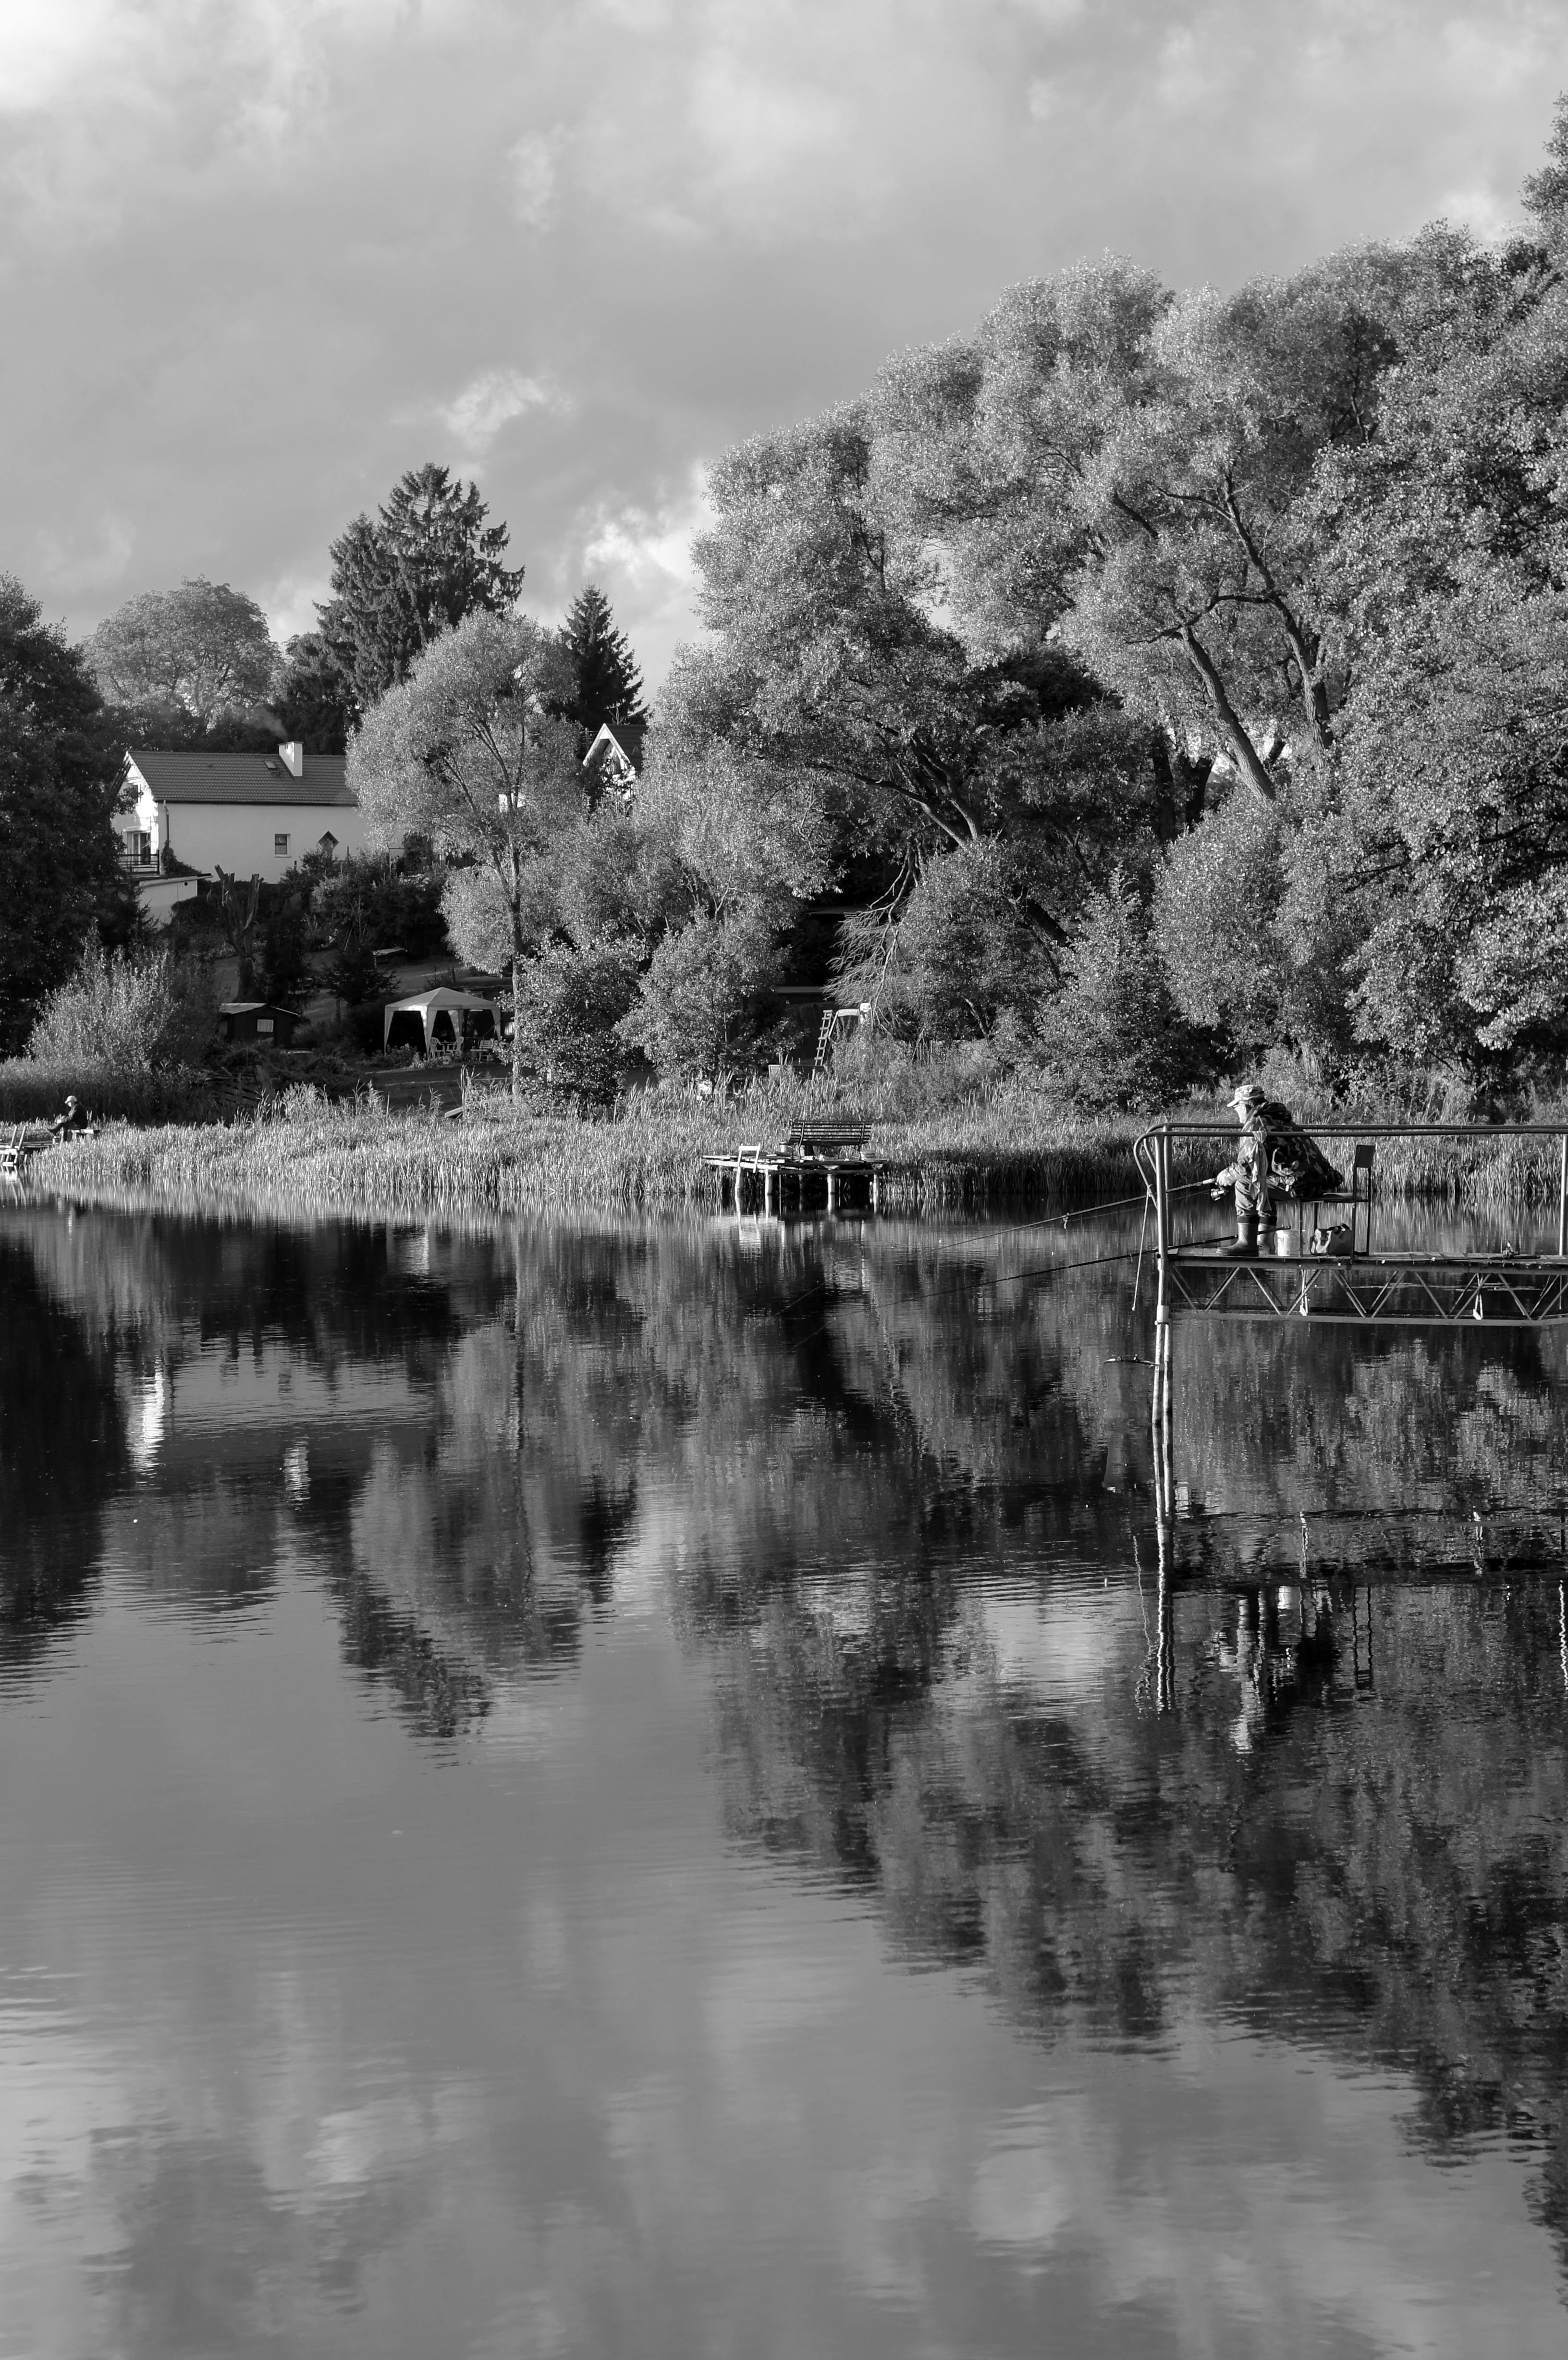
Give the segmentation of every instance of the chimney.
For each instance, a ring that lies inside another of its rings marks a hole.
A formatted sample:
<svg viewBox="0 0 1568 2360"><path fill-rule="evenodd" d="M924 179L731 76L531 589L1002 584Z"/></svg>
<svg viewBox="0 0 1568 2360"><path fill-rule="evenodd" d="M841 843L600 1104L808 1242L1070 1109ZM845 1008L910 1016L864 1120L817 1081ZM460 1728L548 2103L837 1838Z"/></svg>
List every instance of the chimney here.
<svg viewBox="0 0 1568 2360"><path fill-rule="evenodd" d="M278 754L286 769L297 780L302 778L304 754L302 741L294 740L278 743Z"/></svg>

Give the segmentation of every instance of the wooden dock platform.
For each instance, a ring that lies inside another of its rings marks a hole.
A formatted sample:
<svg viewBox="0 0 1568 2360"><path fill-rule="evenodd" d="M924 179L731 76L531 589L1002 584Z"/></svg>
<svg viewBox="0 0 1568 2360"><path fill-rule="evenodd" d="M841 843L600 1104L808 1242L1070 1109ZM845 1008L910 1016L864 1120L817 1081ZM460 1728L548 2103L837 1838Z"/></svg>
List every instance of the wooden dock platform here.
<svg viewBox="0 0 1568 2360"><path fill-rule="evenodd" d="M732 1206L736 1212L798 1213L824 1210L831 1214L848 1209L880 1211L881 1181L887 1166L864 1153L864 1132L833 1131L825 1128L799 1131L781 1144L743 1143L730 1155L709 1158L710 1167L718 1176L721 1206Z"/></svg>

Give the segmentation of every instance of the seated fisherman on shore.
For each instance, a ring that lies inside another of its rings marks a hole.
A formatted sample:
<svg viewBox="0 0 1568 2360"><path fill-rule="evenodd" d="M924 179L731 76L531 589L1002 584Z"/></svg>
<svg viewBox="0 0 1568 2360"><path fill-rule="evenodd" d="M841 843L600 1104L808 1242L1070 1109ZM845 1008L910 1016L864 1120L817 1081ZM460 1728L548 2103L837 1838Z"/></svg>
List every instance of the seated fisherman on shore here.
<svg viewBox="0 0 1568 2360"><path fill-rule="evenodd" d="M1229 1102L1242 1129L1234 1162L1215 1175L1211 1193L1215 1202L1233 1188L1237 1219L1236 1241L1221 1251L1237 1257L1257 1254L1259 1229L1274 1225L1276 1195L1305 1199L1341 1189L1342 1178L1280 1102L1269 1100L1259 1085L1248 1082L1238 1088Z"/></svg>
<svg viewBox="0 0 1568 2360"><path fill-rule="evenodd" d="M68 1094L63 1110L53 1119L49 1127L55 1141L61 1141L85 1133L89 1128L86 1118L81 1111L78 1100L74 1094Z"/></svg>

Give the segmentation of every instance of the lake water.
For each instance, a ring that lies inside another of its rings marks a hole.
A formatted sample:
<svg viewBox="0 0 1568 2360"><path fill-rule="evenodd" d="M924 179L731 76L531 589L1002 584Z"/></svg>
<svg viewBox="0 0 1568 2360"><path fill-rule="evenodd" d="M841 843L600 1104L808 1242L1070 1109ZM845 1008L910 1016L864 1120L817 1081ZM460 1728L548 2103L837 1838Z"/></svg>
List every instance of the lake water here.
<svg viewBox="0 0 1568 2360"><path fill-rule="evenodd" d="M714 1224L645 1229L237 1226L10 1203L0 1224L0 2354L27 2357L645 2355L1561 2355L1568 2342L1568 1661L1563 1335L1177 1328L1174 1524L1164 1590L1150 1486L1148 1277L1135 1315L1128 1262L997 1284L998 1274L1136 1244L1136 1231Z"/></svg>

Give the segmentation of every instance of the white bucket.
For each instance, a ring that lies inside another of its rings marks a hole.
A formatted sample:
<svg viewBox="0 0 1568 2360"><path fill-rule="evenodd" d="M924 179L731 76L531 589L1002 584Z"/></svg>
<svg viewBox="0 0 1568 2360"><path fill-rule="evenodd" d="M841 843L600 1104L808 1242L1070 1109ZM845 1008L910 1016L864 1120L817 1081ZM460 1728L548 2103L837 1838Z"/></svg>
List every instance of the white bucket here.
<svg viewBox="0 0 1568 2360"><path fill-rule="evenodd" d="M1276 1258L1294 1260L1301 1258L1301 1241L1298 1234L1293 1229L1282 1227L1271 1232L1271 1251Z"/></svg>

